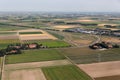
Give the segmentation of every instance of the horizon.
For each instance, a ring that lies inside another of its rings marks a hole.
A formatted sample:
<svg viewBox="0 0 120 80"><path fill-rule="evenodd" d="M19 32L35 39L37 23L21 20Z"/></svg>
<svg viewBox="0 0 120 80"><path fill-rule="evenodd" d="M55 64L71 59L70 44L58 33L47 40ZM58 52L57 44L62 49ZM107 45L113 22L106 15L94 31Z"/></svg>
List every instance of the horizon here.
<svg viewBox="0 0 120 80"><path fill-rule="evenodd" d="M120 8L118 7L120 7L119 2L120 4L120 0L94 0L90 1L84 0L76 0L72 1L66 0L67 1L62 0L58 0L52 1L46 0L42 1L44 0L38 0L40 1L36 0L25 1L23 0L11 0L13 1L5 0L0 0L0 12L120 12Z"/></svg>

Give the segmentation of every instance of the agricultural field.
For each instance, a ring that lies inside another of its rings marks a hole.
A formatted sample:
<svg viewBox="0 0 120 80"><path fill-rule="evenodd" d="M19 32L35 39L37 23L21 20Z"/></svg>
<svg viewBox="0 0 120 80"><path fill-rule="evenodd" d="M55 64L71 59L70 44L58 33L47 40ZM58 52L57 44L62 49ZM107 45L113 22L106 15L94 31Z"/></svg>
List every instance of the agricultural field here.
<svg viewBox="0 0 120 80"><path fill-rule="evenodd" d="M99 63L87 64L79 64L78 67L84 71L89 75L94 78L99 78L103 77L112 76L120 75L120 61L113 61L109 62L103 62Z"/></svg>
<svg viewBox="0 0 120 80"><path fill-rule="evenodd" d="M71 28L75 28L79 26L69 25L57 25L52 27L55 29L60 30L62 30L60 31Z"/></svg>
<svg viewBox="0 0 120 80"><path fill-rule="evenodd" d="M9 71L5 71L4 75L6 76L1 79L6 80L46 80L46 79L43 73L40 68L36 69L25 69L17 70Z"/></svg>
<svg viewBox="0 0 120 80"><path fill-rule="evenodd" d="M81 13L48 13L40 13L40 14L36 12L34 13L30 12L30 13L15 13L9 14L11 13L3 14L5 13L0 14L0 49L4 49L10 44L22 43L20 44L38 43L40 45L40 49L31 49L21 50L22 54L17 54L5 55L5 60L4 64L2 68L0 67L3 72L0 72L0 80L120 80L120 48L100 50L94 50L89 48L89 45L100 42L101 41L105 41L113 43L120 44L120 38L118 37L105 36L101 36L93 34L78 33L76 30L73 32L65 32L64 30L77 28L84 29L87 31L91 30L92 31L97 28L110 29L115 30L119 30L120 28L120 18L115 19L112 17L118 17L119 15L116 16L111 13L107 14L89 13L91 14L85 13L87 14ZM109 25L112 24L114 28L108 28L103 25ZM30 44L29 47L34 47L35 45L34 44ZM1 57L0 59L0 63L2 63ZM15 53L15 50L10 51Z"/></svg>
<svg viewBox="0 0 120 80"><path fill-rule="evenodd" d="M120 38L118 37L106 36L101 36L101 40L103 41L115 43L120 44Z"/></svg>
<svg viewBox="0 0 120 80"><path fill-rule="evenodd" d="M63 37L62 40L64 40L74 46L79 46L88 45L97 40L97 37L94 35L87 34L77 33L63 32L59 32L61 31L57 32L59 31L47 31L50 32L53 36L54 34L57 35L56 37L59 39L61 39L60 37L59 36L63 36L64 38Z"/></svg>
<svg viewBox="0 0 120 80"><path fill-rule="evenodd" d="M6 48L9 44L14 44L19 43L21 42L17 39L7 39L3 40L0 40L0 49L2 49Z"/></svg>
<svg viewBox="0 0 120 80"><path fill-rule="evenodd" d="M19 30L26 29L28 28L14 26L6 26L0 25L0 31L12 31Z"/></svg>
<svg viewBox="0 0 120 80"><path fill-rule="evenodd" d="M2 32L0 32L0 35L9 35L18 34L15 32L9 31L11 32L7 31L8 32L4 31Z"/></svg>
<svg viewBox="0 0 120 80"><path fill-rule="evenodd" d="M23 43L36 43L44 45L42 46L47 46L49 48L53 48L66 47L70 47L70 44L66 42L59 40L31 40L33 41L26 40L28 41L23 41Z"/></svg>
<svg viewBox="0 0 120 80"><path fill-rule="evenodd" d="M20 41L21 40L38 40L47 39L51 39L56 40L57 38L50 34L45 31L41 30L33 29L29 29L27 30L20 30L19 33L23 33L24 34L19 34ZM30 34L33 33L34 32L34 34ZM38 33L39 31L39 35ZM27 34L26 35L26 33L27 33ZM28 33L29 33L29 34L28 35Z"/></svg>
<svg viewBox="0 0 120 80"><path fill-rule="evenodd" d="M49 50L34 50L30 51L32 50L23 51L23 53L18 55L7 55L6 58L5 63L8 64L22 63L33 62L45 61L58 60L65 59L65 58L58 50L50 49L51 50L47 49Z"/></svg>
<svg viewBox="0 0 120 80"><path fill-rule="evenodd" d="M42 32L20 32L18 33L22 35L27 34L42 34Z"/></svg>
<svg viewBox="0 0 120 80"><path fill-rule="evenodd" d="M14 39L18 39L19 38L17 34L17 32L12 31L14 32L10 31L1 31L0 34L0 40L1 40Z"/></svg>
<svg viewBox="0 0 120 80"><path fill-rule="evenodd" d="M46 67L42 68L42 70L47 80L92 80L89 76L82 71L77 67L72 65L67 65L63 66L59 66L51 67Z"/></svg>
<svg viewBox="0 0 120 80"><path fill-rule="evenodd" d="M95 80L120 80L120 75L115 75L117 76L110 76L98 78L95 78Z"/></svg>
<svg viewBox="0 0 120 80"><path fill-rule="evenodd" d="M76 63L78 64L82 64L95 63L101 62L114 61L119 61L120 59L120 53L119 55L120 49L118 48L119 49L115 49L101 50L103 51L99 50L92 50L86 47L82 47L84 48L77 48L65 49L61 49L62 52L60 53L63 53Z"/></svg>
<svg viewBox="0 0 120 80"><path fill-rule="evenodd" d="M57 38L61 40L63 40L65 37L57 33L52 32L48 31L48 33L49 33Z"/></svg>
<svg viewBox="0 0 120 80"><path fill-rule="evenodd" d="M11 70L15 70L24 69L28 69L39 68L43 67L56 66L64 65L68 65L72 64L69 60L65 59L61 60L58 60L46 61L35 62L25 63L11 64L6 64L4 68L6 71Z"/></svg>

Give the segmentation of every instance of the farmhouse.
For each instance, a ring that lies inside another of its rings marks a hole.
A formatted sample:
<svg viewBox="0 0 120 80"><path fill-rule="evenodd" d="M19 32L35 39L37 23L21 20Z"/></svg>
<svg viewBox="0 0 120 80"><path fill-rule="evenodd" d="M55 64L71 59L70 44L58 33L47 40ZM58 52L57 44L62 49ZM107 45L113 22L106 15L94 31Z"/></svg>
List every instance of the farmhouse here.
<svg viewBox="0 0 120 80"><path fill-rule="evenodd" d="M100 43L96 43L89 46L91 49L101 49L105 48L108 49L115 48L119 48L119 45L115 44L113 46L113 44L109 42L104 42L104 41Z"/></svg>
<svg viewBox="0 0 120 80"><path fill-rule="evenodd" d="M12 49L8 48L6 50L6 54L5 52L6 55L17 54L21 54L21 50L16 48L10 48Z"/></svg>
<svg viewBox="0 0 120 80"><path fill-rule="evenodd" d="M32 44L28 44L28 46L30 49L34 49L37 48L37 44L33 43Z"/></svg>

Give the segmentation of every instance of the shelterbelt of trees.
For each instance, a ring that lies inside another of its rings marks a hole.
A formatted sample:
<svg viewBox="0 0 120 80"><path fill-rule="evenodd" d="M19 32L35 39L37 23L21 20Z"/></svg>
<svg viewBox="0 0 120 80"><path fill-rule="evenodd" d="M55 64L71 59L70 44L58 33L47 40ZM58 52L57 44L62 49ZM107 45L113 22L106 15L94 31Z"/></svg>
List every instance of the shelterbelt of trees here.
<svg viewBox="0 0 120 80"><path fill-rule="evenodd" d="M103 49L103 48L107 49L116 48L120 48L120 46L117 44L113 44L109 42L104 42L104 41L100 43L96 43L89 46L91 49Z"/></svg>
<svg viewBox="0 0 120 80"><path fill-rule="evenodd" d="M23 52L21 50L33 49L46 48L48 47L46 46L42 46L44 45L36 43L24 44L19 43L15 44L12 44L8 45L6 49L1 49L0 52L0 56L8 55L15 54L21 54Z"/></svg>

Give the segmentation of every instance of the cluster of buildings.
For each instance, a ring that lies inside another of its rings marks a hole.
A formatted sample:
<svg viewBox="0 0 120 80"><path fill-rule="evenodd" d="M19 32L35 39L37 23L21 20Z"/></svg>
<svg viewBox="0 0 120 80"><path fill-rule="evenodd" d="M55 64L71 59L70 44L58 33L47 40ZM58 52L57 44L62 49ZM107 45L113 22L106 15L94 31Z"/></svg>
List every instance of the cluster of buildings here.
<svg viewBox="0 0 120 80"><path fill-rule="evenodd" d="M66 32L76 32L80 33L91 34L100 35L104 35L115 36L120 37L120 30L116 30L106 29L99 28L93 29L86 29L78 28L75 28L71 29L67 29L63 31Z"/></svg>
<svg viewBox="0 0 120 80"><path fill-rule="evenodd" d="M13 44L8 45L6 49L1 49L0 52L0 56L8 55L15 54L21 54L22 53L21 50L34 49L45 48L47 47L42 45L42 44L35 43L32 43L28 44L17 44L13 45Z"/></svg>
<svg viewBox="0 0 120 80"><path fill-rule="evenodd" d="M101 43L96 43L89 46L91 49L105 49L118 48L120 47L119 45L110 43L111 42L99 42Z"/></svg>

